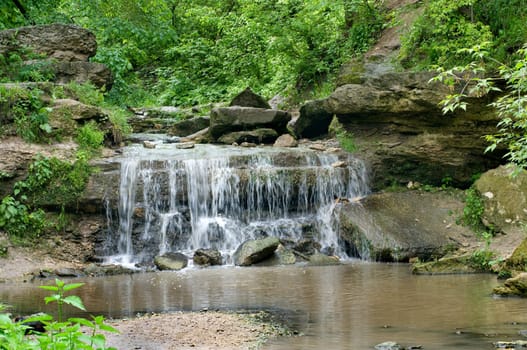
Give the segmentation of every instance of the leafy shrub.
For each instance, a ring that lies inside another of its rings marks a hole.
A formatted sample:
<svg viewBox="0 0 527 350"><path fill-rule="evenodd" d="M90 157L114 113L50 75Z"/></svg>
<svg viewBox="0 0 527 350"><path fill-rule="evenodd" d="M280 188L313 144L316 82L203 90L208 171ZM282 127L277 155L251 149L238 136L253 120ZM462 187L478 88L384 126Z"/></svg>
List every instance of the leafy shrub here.
<svg viewBox="0 0 527 350"><path fill-rule="evenodd" d="M465 206L463 210L462 222L466 225L474 229L478 230L482 228L481 218L484 212L484 204L477 190L473 188L469 188L466 192L465 201Z"/></svg>
<svg viewBox="0 0 527 350"><path fill-rule="evenodd" d="M0 204L0 229L3 229L12 239L19 240L31 239L39 236L46 226L46 222L43 210L38 210L31 212L27 206L11 196L5 196Z"/></svg>
<svg viewBox="0 0 527 350"><path fill-rule="evenodd" d="M97 125L94 121L90 121L92 122L87 123L81 127L77 131L77 135L75 139L81 148L89 152L94 152L101 148L104 140L104 132L100 131Z"/></svg>
<svg viewBox="0 0 527 350"><path fill-rule="evenodd" d="M45 297L46 304L53 302L57 303L57 320L47 314L39 314L25 319L20 322L14 322L9 313L0 313L0 348L7 349L112 349L106 347L106 339L102 331L118 333L117 330L104 322L104 316L94 316L91 320L84 318L70 318L63 321L63 306L67 304L81 310L86 311L81 299L77 296L73 295L66 296L66 292L81 287L84 283L75 283L67 284L56 278L55 285L39 287L51 292L50 296ZM28 325L37 321L45 326L46 333L33 332L31 336L25 336L30 327ZM88 332L82 332L87 328Z"/></svg>
<svg viewBox="0 0 527 350"><path fill-rule="evenodd" d="M467 13L466 9L473 13L473 5L477 0L462 0L453 2L449 0L435 0L429 1L422 16L417 19L408 33L403 36L400 55L400 59L406 66L417 65L427 67L431 65L439 65L449 67L470 61L471 57L457 49L465 47L471 47L479 43L492 41L492 34L488 25L473 19L473 14Z"/></svg>

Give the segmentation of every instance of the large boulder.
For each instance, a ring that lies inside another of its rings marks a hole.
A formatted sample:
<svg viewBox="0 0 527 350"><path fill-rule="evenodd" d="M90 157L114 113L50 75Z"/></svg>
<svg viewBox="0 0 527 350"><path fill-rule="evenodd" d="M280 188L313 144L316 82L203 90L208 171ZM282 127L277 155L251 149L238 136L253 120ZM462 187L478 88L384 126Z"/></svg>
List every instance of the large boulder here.
<svg viewBox="0 0 527 350"><path fill-rule="evenodd" d="M181 253L169 252L154 258L154 262L156 266L159 270L180 270L188 266L188 260L187 256Z"/></svg>
<svg viewBox="0 0 527 350"><path fill-rule="evenodd" d="M457 224L454 212L461 212L463 208L463 201L454 195L447 193L432 193L421 191L405 191L403 192L388 192L372 194L358 202L344 203L340 204L340 235L348 250L348 254L368 260L393 261L408 261L412 258L427 260L440 257L449 251L459 246L466 238L474 234L468 228Z"/></svg>
<svg viewBox="0 0 527 350"><path fill-rule="evenodd" d="M482 218L486 225L494 227L496 230L500 230L527 222L527 172L523 170L518 170L511 166L501 166L486 172L474 183L475 187L482 196L484 202L485 208ZM513 174L516 169L518 171Z"/></svg>
<svg viewBox="0 0 527 350"><path fill-rule="evenodd" d="M185 137L196 133L204 129L209 127L210 123L210 117L193 117L195 118L186 119L175 122L167 131L168 134L178 136Z"/></svg>
<svg viewBox="0 0 527 350"><path fill-rule="evenodd" d="M266 259L272 256L280 243L279 239L275 237L265 237L267 238L253 240L249 240L243 243L238 247L233 256L234 264L237 266L248 266L257 263Z"/></svg>
<svg viewBox="0 0 527 350"><path fill-rule="evenodd" d="M251 107L267 109L271 109L271 107L267 101L262 97L251 90L249 86L246 89L233 98L229 106Z"/></svg>
<svg viewBox="0 0 527 350"><path fill-rule="evenodd" d="M269 128L274 130L279 134L287 133L287 124L291 119L291 115L286 111L267 109L248 107L242 107L234 106L232 107L222 107L212 109L210 116L210 127L209 131L211 136L216 140L225 134L240 131L245 131L263 128Z"/></svg>
<svg viewBox="0 0 527 350"><path fill-rule="evenodd" d="M221 265L223 261L221 254L218 250L214 249L199 249L195 251L193 258L194 264L202 266Z"/></svg>
<svg viewBox="0 0 527 350"><path fill-rule="evenodd" d="M97 45L95 35L91 32L78 26L63 24L52 24L46 25L30 26L0 31L0 54L4 55L9 52L27 52L28 48L33 53L43 54L50 58L60 61L88 61L88 59L96 54Z"/></svg>
<svg viewBox="0 0 527 350"><path fill-rule="evenodd" d="M50 64L55 76L54 82L64 84L73 82L82 84L88 82L94 85L95 87L100 88L104 87L106 90L110 90L113 84L113 77L109 68L103 64L95 62L90 62L77 61L73 62L59 62Z"/></svg>
<svg viewBox="0 0 527 350"><path fill-rule="evenodd" d="M300 108L300 115L294 123L292 127L293 131L298 138L312 138L324 135L328 133L328 129L334 114L330 110L327 99L317 100L308 102Z"/></svg>

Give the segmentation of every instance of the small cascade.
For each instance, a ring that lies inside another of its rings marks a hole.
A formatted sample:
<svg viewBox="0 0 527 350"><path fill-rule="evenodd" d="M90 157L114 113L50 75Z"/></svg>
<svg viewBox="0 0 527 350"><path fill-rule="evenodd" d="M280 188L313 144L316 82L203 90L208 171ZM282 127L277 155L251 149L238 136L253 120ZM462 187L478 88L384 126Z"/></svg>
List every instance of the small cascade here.
<svg viewBox="0 0 527 350"><path fill-rule="evenodd" d="M321 250L347 257L338 239L338 223L333 211L337 199L342 198L350 199L363 196L368 192L366 170L362 162L348 154L317 152L305 148L287 149L269 147L259 148L245 148L226 146L198 145L194 149L180 150L169 144L159 144L157 148L146 150L139 146L128 147L121 161L120 190L120 201L118 205L118 220L109 216L110 233L105 244L105 255L109 256L109 260L123 264L147 263L156 255L172 251L181 251L191 256L197 248L216 248L228 257L243 241L269 236L275 236L287 241L296 242L305 239L313 239L321 245Z"/></svg>

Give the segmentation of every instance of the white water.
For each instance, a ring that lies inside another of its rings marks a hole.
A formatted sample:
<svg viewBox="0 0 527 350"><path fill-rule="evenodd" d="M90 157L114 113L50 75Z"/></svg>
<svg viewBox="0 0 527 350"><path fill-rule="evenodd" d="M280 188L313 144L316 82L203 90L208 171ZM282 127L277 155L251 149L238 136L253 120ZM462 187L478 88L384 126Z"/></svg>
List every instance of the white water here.
<svg viewBox="0 0 527 350"><path fill-rule="evenodd" d="M111 234L118 237L116 246L110 254L110 261L128 265L143 262L158 254L173 251L181 251L191 255L197 248L215 248L228 257L244 240L268 236L297 241L305 237L315 239L325 249L344 257L345 253L339 245L338 232L338 223L333 212L336 198L352 198L364 196L368 191L365 166L354 157L312 151L308 149L282 149L270 147L244 148L225 146L199 145L190 150L178 150L172 145L159 144L156 149L144 149L139 146L128 147L121 161L119 223ZM341 168L332 166L337 160L345 160L348 166Z"/></svg>

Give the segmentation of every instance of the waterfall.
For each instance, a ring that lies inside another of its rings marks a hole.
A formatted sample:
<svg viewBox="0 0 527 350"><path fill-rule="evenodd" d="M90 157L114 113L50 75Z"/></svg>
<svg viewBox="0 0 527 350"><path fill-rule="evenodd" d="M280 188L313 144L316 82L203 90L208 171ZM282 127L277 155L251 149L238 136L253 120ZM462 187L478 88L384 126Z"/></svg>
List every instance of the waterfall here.
<svg viewBox="0 0 527 350"><path fill-rule="evenodd" d="M286 149L269 147L249 149L227 146L197 145L195 149L179 150L171 145L160 144L156 149L145 150L138 146L129 147L121 160L120 197L118 208L118 224L110 225L110 235L114 239L108 239L106 251L110 261L128 264L147 262L155 255L171 251L182 251L192 256L194 250L201 248L214 248L229 256L244 240L270 236L276 236L287 241L298 241L304 238L313 239L320 243L322 249L346 257L345 253L339 243L337 219L333 212L337 198L352 198L364 196L368 192L366 170L362 162L351 155L312 151L306 148Z"/></svg>

